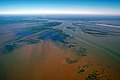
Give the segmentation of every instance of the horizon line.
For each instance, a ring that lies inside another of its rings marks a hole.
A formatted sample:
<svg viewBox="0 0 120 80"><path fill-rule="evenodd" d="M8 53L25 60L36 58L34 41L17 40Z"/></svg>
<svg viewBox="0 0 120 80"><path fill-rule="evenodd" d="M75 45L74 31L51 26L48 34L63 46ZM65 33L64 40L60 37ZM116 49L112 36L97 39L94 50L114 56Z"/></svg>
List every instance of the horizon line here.
<svg viewBox="0 0 120 80"><path fill-rule="evenodd" d="M74 15L120 15L119 13L111 13L97 12L92 11L94 12L87 11L89 12L85 11L11 11L9 12L0 12L0 15L40 15L45 14L45 15L49 14L47 15L54 14L59 14L63 15L67 14Z"/></svg>

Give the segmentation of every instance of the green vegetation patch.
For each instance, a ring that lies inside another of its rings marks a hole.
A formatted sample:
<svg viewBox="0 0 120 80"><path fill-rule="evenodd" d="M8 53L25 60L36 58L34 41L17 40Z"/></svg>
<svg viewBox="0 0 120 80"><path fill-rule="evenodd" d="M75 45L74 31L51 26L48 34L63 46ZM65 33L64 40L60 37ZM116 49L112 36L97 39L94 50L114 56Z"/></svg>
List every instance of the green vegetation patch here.
<svg viewBox="0 0 120 80"><path fill-rule="evenodd" d="M33 44L41 42L41 41L37 39L27 38L19 41L20 42L24 42L28 44Z"/></svg>
<svg viewBox="0 0 120 80"><path fill-rule="evenodd" d="M98 77L99 73L98 75L97 71L93 71L91 74L90 73L86 79L87 80L100 80L100 77Z"/></svg>
<svg viewBox="0 0 120 80"><path fill-rule="evenodd" d="M12 52L15 48L17 48L16 44L7 44L2 48L1 52L4 53L8 53Z"/></svg>
<svg viewBox="0 0 120 80"><path fill-rule="evenodd" d="M69 37L70 35L65 33L65 32L62 31L64 30L56 29L52 29L53 31L59 34L64 36Z"/></svg>
<svg viewBox="0 0 120 80"><path fill-rule="evenodd" d="M81 53L86 53L86 50L88 49L81 47L80 47L78 51Z"/></svg>
<svg viewBox="0 0 120 80"><path fill-rule="evenodd" d="M85 72L85 69L80 69L78 73L80 73Z"/></svg>
<svg viewBox="0 0 120 80"><path fill-rule="evenodd" d="M57 26L63 23L61 22L48 22L46 23L42 23L42 26L48 27L52 27Z"/></svg>
<svg viewBox="0 0 120 80"><path fill-rule="evenodd" d="M67 27L65 28L70 29L74 31L76 30L76 28L72 26L73 27Z"/></svg>
<svg viewBox="0 0 120 80"><path fill-rule="evenodd" d="M109 35L108 32L104 32L96 30L87 29L83 29L85 30L81 30L85 33L87 33L93 35L97 35L95 36L100 35Z"/></svg>
<svg viewBox="0 0 120 80"><path fill-rule="evenodd" d="M80 48L75 51L77 51L76 55L79 56L86 56L87 49L83 47L80 47Z"/></svg>
<svg viewBox="0 0 120 80"><path fill-rule="evenodd" d="M71 64L78 62L76 61L78 60L71 60L70 58L66 58L66 63Z"/></svg>

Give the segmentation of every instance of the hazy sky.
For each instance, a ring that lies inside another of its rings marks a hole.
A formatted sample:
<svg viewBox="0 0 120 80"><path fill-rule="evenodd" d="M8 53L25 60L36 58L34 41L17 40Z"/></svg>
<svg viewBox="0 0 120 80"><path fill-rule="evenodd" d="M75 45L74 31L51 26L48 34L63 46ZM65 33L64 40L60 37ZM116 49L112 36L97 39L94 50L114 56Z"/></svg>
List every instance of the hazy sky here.
<svg viewBox="0 0 120 80"><path fill-rule="evenodd" d="M120 15L120 0L0 0L0 14L105 14Z"/></svg>

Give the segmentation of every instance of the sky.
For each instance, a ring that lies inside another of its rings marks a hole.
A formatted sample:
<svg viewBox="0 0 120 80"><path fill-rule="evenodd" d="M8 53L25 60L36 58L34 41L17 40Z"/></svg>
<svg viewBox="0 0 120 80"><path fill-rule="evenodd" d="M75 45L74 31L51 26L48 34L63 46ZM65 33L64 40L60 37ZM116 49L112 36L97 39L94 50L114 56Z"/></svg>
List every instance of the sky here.
<svg viewBox="0 0 120 80"><path fill-rule="evenodd" d="M110 15L120 15L120 0L0 0L0 14L93 14Z"/></svg>

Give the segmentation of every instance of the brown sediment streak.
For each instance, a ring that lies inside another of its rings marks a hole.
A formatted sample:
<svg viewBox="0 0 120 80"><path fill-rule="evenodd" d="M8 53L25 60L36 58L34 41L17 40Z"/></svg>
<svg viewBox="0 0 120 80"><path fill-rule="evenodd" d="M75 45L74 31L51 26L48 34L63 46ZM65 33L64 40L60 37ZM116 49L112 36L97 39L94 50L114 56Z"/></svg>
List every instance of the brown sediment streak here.
<svg viewBox="0 0 120 80"><path fill-rule="evenodd" d="M12 80L69 80L67 79L72 80L75 78L75 67L72 65L67 65L65 61L66 57L71 56L69 51L68 50L65 54L63 51L63 50L58 47L53 43L50 41L46 41L35 45L29 45L20 49L15 51L12 55L8 55L9 59L11 56L12 61L10 61L10 62L6 60L4 63L8 65L7 68L8 71L7 72L6 78ZM14 64L9 64L9 63L13 63Z"/></svg>
<svg viewBox="0 0 120 80"><path fill-rule="evenodd" d="M90 61L88 56L81 58L77 63L73 64L67 64L66 62L66 58L75 59L76 57L69 50L65 52L60 48L52 42L50 41L43 41L43 42L33 45L29 45L20 49L17 50L13 53L9 55L9 54L5 57L3 58L10 58L8 59L3 61L3 62L6 67L7 72L6 76L7 80L81 80L85 80L85 79L92 71L96 69L96 70L100 71L102 70L100 66L96 66L95 60L92 62ZM90 65L89 68L85 69L85 71L82 76L77 72L79 72L78 68L79 66L81 67L86 64ZM107 74L107 72L103 73L106 74ZM103 80L105 80L104 78ZM90 62L92 63L89 63Z"/></svg>

